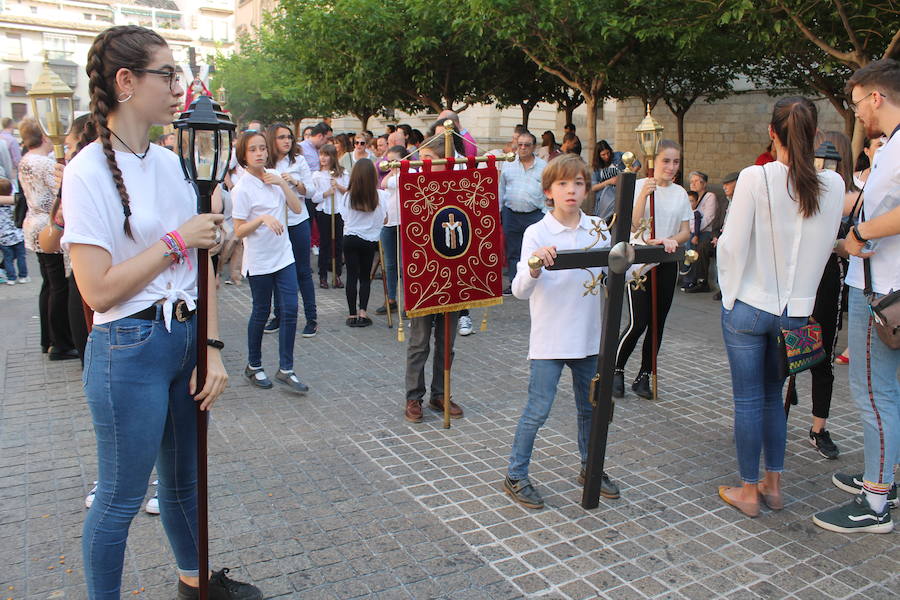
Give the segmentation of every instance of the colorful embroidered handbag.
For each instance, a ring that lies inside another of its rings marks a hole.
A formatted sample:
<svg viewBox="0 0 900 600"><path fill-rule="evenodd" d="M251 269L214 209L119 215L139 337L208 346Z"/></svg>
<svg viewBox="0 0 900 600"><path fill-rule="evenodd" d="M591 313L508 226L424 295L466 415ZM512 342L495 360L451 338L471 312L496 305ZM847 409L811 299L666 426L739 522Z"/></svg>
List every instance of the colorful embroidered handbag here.
<svg viewBox="0 0 900 600"><path fill-rule="evenodd" d="M821 325L810 317L808 324L796 329L782 329L778 340L779 348L783 349L780 355L784 361L781 372L786 376L794 375L808 369L825 360L826 356L823 343Z"/></svg>

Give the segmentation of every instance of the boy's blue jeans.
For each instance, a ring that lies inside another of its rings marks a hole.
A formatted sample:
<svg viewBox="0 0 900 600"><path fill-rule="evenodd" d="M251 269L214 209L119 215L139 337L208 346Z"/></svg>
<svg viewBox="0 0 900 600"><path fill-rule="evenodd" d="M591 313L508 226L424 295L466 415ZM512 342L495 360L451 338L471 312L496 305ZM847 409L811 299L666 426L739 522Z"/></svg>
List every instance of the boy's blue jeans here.
<svg viewBox="0 0 900 600"><path fill-rule="evenodd" d="M732 310L722 309L721 321L724 341L731 371L734 405L734 436L741 480L746 483L758 483L760 454L765 453L765 469L769 472L783 472L786 437L786 421L782 397L784 378L780 376L778 336L781 328L791 329L803 326L808 322L808 317L781 317L753 307L737 300Z"/></svg>
<svg viewBox="0 0 900 600"><path fill-rule="evenodd" d="M863 480L875 483L889 484L894 482L894 465L900 463L900 381L897 376L900 365L900 350L891 350L879 339L869 312L868 304L862 290L851 287L849 298L849 346L852 359L850 370L850 392L859 410L863 426L865 471Z"/></svg>
<svg viewBox="0 0 900 600"><path fill-rule="evenodd" d="M95 498L83 525L82 548L88 595L92 600L119 599L124 556L129 527L143 501L154 462L158 473L161 521L175 557L179 573L188 576L198 576L196 498L196 421L195 402L188 393L189 381L196 362L196 317L183 323L173 319L168 333L163 322L128 318L94 326L87 343L83 379L87 403L92 415L98 455L98 486Z"/></svg>
<svg viewBox="0 0 900 600"><path fill-rule="evenodd" d="M15 281L19 278L23 278L28 276L26 256L26 250L23 242L8 246L0 246L3 253L5 270L9 281Z"/></svg>
<svg viewBox="0 0 900 600"><path fill-rule="evenodd" d="M596 372L597 355L576 359L531 359L527 402L521 416L516 430L509 462L508 475L514 481L528 477L528 469L537 432L547 419L554 401L560 377L564 366L568 366L571 370L577 414L578 442L582 469L586 464L591 423L592 408L589 402L590 382Z"/></svg>

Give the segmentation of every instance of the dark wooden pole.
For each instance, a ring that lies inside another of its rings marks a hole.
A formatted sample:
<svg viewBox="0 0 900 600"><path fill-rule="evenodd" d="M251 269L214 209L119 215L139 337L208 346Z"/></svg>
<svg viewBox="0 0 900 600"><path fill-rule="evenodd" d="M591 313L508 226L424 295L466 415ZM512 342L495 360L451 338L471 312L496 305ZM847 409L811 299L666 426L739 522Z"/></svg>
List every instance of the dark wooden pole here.
<svg viewBox="0 0 900 600"><path fill-rule="evenodd" d="M208 574L208 481L207 456L208 412L201 410L201 403L196 402L197 434L197 498L199 593L199 600L207 600L209 579ZM209 302L209 253L207 249L198 249L198 271L197 338L196 392L200 392L204 387L207 373L207 350ZM211 212L211 189L209 193L200 193L198 211L202 214Z"/></svg>
<svg viewBox="0 0 900 600"><path fill-rule="evenodd" d="M658 328L658 280L657 276L658 272L658 265L651 270L650 275L651 305L651 317L650 332L652 344L651 345L652 352L651 359L651 381L652 397L655 401L658 397L657 374L657 357L659 341ZM655 202L655 193L651 193L649 199L650 223L650 233L651 239L656 239ZM649 178L654 178L654 168L652 159L649 159L647 173Z"/></svg>

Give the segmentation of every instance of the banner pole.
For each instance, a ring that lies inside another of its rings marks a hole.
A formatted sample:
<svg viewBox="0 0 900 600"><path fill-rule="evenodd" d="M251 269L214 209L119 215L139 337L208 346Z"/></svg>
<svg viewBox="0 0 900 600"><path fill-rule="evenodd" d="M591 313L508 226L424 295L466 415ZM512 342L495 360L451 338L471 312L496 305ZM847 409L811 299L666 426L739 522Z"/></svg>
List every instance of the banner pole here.
<svg viewBox="0 0 900 600"><path fill-rule="evenodd" d="M444 428L449 430L450 426L451 371L451 347L450 340L451 330L449 316L450 312L444 312L443 315L444 339L443 338L444 352Z"/></svg>

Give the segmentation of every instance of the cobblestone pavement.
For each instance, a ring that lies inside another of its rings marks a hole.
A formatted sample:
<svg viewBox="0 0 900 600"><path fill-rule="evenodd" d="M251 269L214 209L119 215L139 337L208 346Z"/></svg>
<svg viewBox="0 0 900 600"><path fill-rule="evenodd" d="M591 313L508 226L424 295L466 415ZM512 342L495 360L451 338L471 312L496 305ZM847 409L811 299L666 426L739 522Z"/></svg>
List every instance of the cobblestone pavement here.
<svg viewBox="0 0 900 600"><path fill-rule="evenodd" d="M829 428L843 453L837 462L822 460L808 444L808 377L801 378L801 404L790 416L784 511L748 520L718 500L715 486L737 482L731 428L732 404L718 321L718 305L707 295L677 296L662 348L659 402L642 401L629 393L617 406L606 470L622 487L623 497L588 512L579 506L574 408L570 382L563 378L557 404L537 442L531 476L548 502L544 511L529 511L510 502L500 487L515 426L527 392L527 303L511 299L490 311L488 331L457 340L452 392L467 414L444 431L438 414L427 410L425 423L414 425L402 420L405 347L379 317L369 329L346 328L343 290L317 290L321 328L317 338L296 340L297 373L313 388L306 398L252 388L242 376L249 288L223 286L221 296L226 363L232 375L231 386L217 406L210 429L211 558L214 568L229 567L236 578L256 582L271 598L641 598L896 598L900 584L898 533L853 537L826 532L810 523L812 513L850 499L829 482L834 469L860 470L862 455L861 429L847 392L846 368L840 366ZM35 284L0 287L3 393L0 420L0 599L72 599L85 597L80 551L83 500L97 472L92 429L82 393L78 362L49 363L39 350ZM123 595L160 599L174 597L172 560L158 519L141 512L134 521L128 545ZM277 367L275 336L265 336L264 365ZM371 308L382 300L380 281L375 281ZM474 310L476 329L484 311Z"/></svg>

